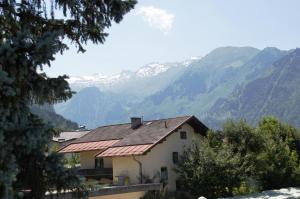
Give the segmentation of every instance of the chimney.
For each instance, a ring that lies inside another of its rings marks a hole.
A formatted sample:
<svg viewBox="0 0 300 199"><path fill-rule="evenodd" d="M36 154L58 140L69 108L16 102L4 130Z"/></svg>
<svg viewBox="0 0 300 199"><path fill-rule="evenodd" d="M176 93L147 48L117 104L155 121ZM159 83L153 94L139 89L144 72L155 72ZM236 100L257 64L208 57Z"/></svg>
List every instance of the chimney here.
<svg viewBox="0 0 300 199"><path fill-rule="evenodd" d="M142 125L142 118L140 117L131 117L131 128L134 129L135 129Z"/></svg>

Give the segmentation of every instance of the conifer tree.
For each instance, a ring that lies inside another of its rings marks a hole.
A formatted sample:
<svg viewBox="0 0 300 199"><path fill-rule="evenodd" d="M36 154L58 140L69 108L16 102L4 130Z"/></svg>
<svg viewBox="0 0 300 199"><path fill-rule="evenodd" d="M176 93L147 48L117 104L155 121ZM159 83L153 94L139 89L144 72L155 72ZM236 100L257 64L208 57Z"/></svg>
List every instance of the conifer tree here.
<svg viewBox="0 0 300 199"><path fill-rule="evenodd" d="M89 41L96 43L103 43L108 35L105 30L110 27L113 21L117 23L121 21L124 15L130 11L136 5L136 0L0 0L0 104L0 198L18 198L22 190L30 190L29 198L42 198L47 190L52 188L57 190L74 188L78 187L78 178L72 173L64 169L61 157L57 154L49 151L49 143L54 133L53 127L43 123L39 118L31 113L29 106L35 104L54 103L68 99L72 96L72 92L66 80L66 75L51 78L38 70L50 66L56 54L65 52L68 48L67 40L76 46L79 52L84 52L84 45Z"/></svg>

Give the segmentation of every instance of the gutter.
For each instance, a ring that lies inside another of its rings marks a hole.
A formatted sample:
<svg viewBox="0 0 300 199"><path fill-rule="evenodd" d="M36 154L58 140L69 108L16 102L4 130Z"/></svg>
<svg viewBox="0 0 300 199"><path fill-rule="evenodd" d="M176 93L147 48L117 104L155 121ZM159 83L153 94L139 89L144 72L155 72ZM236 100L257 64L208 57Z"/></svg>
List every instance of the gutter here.
<svg viewBox="0 0 300 199"><path fill-rule="evenodd" d="M136 159L135 155L132 155L134 161L135 161L139 164L139 168L140 180L140 184L144 183L143 182L143 178L142 167L142 163L138 160Z"/></svg>

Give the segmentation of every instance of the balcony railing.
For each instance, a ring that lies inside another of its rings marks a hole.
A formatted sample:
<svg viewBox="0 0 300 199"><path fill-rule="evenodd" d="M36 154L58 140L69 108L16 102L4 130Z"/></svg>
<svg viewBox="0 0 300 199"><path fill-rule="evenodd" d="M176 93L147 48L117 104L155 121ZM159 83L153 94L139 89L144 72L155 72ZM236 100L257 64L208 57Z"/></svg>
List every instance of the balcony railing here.
<svg viewBox="0 0 300 199"><path fill-rule="evenodd" d="M97 168L93 169L79 169L78 171L79 175L87 177L93 177L97 176L104 177L108 177L112 178L113 172L112 168Z"/></svg>
<svg viewBox="0 0 300 199"><path fill-rule="evenodd" d="M88 193L88 197L94 197L108 195L120 194L124 193L139 192L144 192L157 190L161 190L161 186L163 186L159 183L151 183L147 184L140 184L124 186L113 186L101 188L97 190L89 191ZM48 193L45 197L45 199L71 199L73 198L73 194L72 192L69 192L65 193L60 193L50 194Z"/></svg>
<svg viewBox="0 0 300 199"><path fill-rule="evenodd" d="M89 196L91 197L94 196L98 196L109 195L126 193L135 192L147 191L160 190L161 188L161 184L159 183L150 183L148 184L141 184L122 186L113 186L105 188L101 188L101 189L95 191L89 192Z"/></svg>

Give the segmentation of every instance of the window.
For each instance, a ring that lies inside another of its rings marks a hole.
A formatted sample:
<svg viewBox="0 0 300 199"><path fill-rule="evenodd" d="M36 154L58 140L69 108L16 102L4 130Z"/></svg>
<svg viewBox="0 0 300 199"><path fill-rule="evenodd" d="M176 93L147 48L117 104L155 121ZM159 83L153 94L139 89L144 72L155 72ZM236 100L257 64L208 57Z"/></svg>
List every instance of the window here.
<svg viewBox="0 0 300 199"><path fill-rule="evenodd" d="M161 182L167 182L168 178L168 172L167 167L161 167Z"/></svg>
<svg viewBox="0 0 300 199"><path fill-rule="evenodd" d="M185 131L181 131L180 134L180 138L183 139L187 139L187 133Z"/></svg>
<svg viewBox="0 0 300 199"><path fill-rule="evenodd" d="M104 168L104 163L103 158L96 158L95 161L95 168Z"/></svg>
<svg viewBox="0 0 300 199"><path fill-rule="evenodd" d="M178 163L179 159L179 157L178 152L173 152L173 163L176 164Z"/></svg>
<svg viewBox="0 0 300 199"><path fill-rule="evenodd" d="M176 180L176 191L178 191L182 190L182 182L180 180Z"/></svg>

